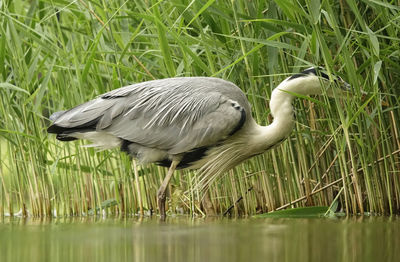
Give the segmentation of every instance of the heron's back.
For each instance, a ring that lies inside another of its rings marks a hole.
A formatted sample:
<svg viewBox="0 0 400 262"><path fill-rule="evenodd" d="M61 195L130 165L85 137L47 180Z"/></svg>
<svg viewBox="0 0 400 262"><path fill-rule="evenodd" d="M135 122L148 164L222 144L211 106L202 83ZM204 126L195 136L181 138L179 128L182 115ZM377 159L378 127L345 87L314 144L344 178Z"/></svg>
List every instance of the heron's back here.
<svg viewBox="0 0 400 262"><path fill-rule="evenodd" d="M221 79L208 77L183 77L149 81L120 88L104 94L99 97L64 112L59 112L52 115L53 123L48 129L48 133L56 133L59 140L68 141L82 138L92 140L96 146L109 147L119 146L132 155L148 162L156 162L168 164L172 155L186 154L189 163L206 154L207 150L219 143L239 130L251 116L250 106L245 95L237 86L232 83Z"/></svg>

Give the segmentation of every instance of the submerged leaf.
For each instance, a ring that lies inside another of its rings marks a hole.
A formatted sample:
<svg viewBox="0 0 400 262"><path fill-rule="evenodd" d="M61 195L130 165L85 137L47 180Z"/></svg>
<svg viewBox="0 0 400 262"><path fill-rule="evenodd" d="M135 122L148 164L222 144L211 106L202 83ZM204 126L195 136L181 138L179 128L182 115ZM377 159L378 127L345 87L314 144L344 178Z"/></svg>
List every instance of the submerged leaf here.
<svg viewBox="0 0 400 262"><path fill-rule="evenodd" d="M323 206L316 206L312 207L305 207L283 210L260 214L253 217L260 218L297 218L318 217L324 217L325 213L328 211L329 207Z"/></svg>
<svg viewBox="0 0 400 262"><path fill-rule="evenodd" d="M103 209L117 205L118 205L118 204L117 200L113 199L110 199L103 201L100 206L101 207L97 207L93 209L90 209L88 212L89 215L93 215L101 210L103 210Z"/></svg>

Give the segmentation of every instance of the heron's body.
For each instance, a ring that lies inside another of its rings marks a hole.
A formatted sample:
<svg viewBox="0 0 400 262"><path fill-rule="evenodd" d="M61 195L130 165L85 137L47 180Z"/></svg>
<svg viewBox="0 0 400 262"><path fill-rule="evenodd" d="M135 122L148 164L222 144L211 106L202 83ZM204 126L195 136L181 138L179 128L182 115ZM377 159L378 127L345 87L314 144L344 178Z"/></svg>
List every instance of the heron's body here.
<svg viewBox="0 0 400 262"><path fill-rule="evenodd" d="M176 168L185 168L200 169L201 181L206 184L220 174L252 156L262 153L282 141L290 134L293 127L293 112L291 104L294 97L290 92L306 95L321 93L321 86L315 71L306 71L301 74L295 75L281 83L272 93L270 107L274 120L272 124L264 127L257 124L252 117L250 105L244 93L233 83L218 78L204 77L193 77L171 78L140 83L117 89L67 111L58 112L52 115L53 124L49 127L48 132L57 134L57 139L64 141L79 139L87 139L93 142L92 146L107 148L117 147L143 162L171 166L172 172Z"/></svg>

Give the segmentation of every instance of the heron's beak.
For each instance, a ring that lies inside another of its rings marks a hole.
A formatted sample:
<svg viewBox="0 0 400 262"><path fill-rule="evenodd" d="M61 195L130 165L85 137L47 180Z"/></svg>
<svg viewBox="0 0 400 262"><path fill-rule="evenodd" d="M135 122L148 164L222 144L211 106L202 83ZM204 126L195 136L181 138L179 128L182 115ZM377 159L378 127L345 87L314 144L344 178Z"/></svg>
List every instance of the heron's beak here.
<svg viewBox="0 0 400 262"><path fill-rule="evenodd" d="M334 82L337 88L337 90L340 90L340 94L343 96L352 96L354 92L352 89L351 85L340 78Z"/></svg>
<svg viewBox="0 0 400 262"><path fill-rule="evenodd" d="M351 92L352 91L351 86L350 84L344 81L343 81L340 86L341 86L341 89L347 92Z"/></svg>
<svg viewBox="0 0 400 262"><path fill-rule="evenodd" d="M349 83L346 82L340 78L338 83L340 88L343 92L343 94L347 94L352 95L354 91ZM364 101L366 100L368 96L368 92L364 91L365 90L360 89L361 96L361 100ZM389 103L385 101L382 100L381 103L382 106L389 106Z"/></svg>
<svg viewBox="0 0 400 262"><path fill-rule="evenodd" d="M361 89L360 91L361 95L361 101L365 101L368 97L368 95L369 93ZM390 105L389 104L387 101L382 100L381 103L381 105L386 107Z"/></svg>

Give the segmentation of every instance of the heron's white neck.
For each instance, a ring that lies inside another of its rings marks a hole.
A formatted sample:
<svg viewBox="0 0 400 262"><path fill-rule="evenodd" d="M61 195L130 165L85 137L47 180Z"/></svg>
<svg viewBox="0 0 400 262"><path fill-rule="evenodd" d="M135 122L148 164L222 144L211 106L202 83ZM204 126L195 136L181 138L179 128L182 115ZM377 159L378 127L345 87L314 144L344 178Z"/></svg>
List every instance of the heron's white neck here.
<svg viewBox="0 0 400 262"><path fill-rule="evenodd" d="M311 75L293 79L288 78L285 80L274 89L271 95L270 105L271 113L274 118L272 123L267 126L258 126L257 129L258 130L253 142L255 145L260 144L260 150L263 151L277 144L287 138L290 134L294 126L294 114L292 106L292 103L295 97L291 93L295 93L303 95L321 94L321 88L319 78Z"/></svg>

